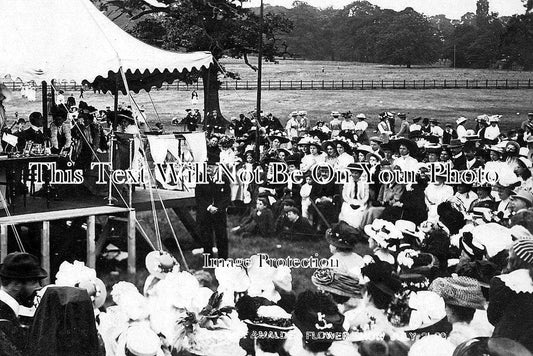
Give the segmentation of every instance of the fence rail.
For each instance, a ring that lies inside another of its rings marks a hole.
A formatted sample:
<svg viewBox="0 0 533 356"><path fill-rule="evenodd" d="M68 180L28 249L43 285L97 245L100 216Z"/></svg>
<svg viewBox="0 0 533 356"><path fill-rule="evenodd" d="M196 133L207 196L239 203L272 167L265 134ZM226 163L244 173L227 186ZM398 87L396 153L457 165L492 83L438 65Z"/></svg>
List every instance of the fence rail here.
<svg viewBox="0 0 533 356"><path fill-rule="evenodd" d="M439 79L433 80L314 80L306 81L302 80L298 81L292 80L264 80L261 86L262 90L376 90L407 89L411 90L428 89L533 89L533 84L531 79L520 80L514 79L477 80L459 79L461 80ZM220 90L257 90L257 81L239 80L222 82ZM180 91L199 90L203 90L203 83L200 82L190 85L181 82L177 82L172 84L164 84L161 88L155 90L175 90ZM55 88L66 91L79 91L82 86L74 81L55 82ZM23 82L3 82L6 86L14 91L22 90ZM40 84L35 86L40 90Z"/></svg>

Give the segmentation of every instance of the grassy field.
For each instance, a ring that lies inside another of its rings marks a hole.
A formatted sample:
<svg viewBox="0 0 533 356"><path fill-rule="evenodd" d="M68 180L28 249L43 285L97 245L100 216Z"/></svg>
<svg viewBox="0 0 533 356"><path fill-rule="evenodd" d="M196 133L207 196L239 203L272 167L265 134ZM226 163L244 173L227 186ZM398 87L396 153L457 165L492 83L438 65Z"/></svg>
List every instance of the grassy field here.
<svg viewBox="0 0 533 356"><path fill-rule="evenodd" d="M418 80L461 79L466 80L527 79L533 79L533 72L525 72L505 70L475 69L457 69L442 67L415 66L410 69L404 67L364 63L293 60L281 61L277 64L270 62L263 63L263 80L372 80L376 81L387 80ZM241 60L229 59L223 59L221 62L228 71L238 72L242 80L253 80L257 79L257 74ZM251 63L255 65L257 60L250 59Z"/></svg>
<svg viewBox="0 0 533 356"><path fill-rule="evenodd" d="M449 89L447 90L392 90L344 91L264 91L262 95L262 107L265 112L271 112L285 122L289 113L295 110L306 110L312 121L319 119L329 120L329 113L334 110L341 111L350 110L355 113L363 112L368 116L371 129L375 128L378 122L377 115L381 111L406 112L410 118L418 116L438 118L441 122L453 122L457 117L464 116L472 119L481 114L497 114L504 115L500 126L505 129L510 129L526 118L528 111L533 111L533 90L495 90ZM147 93L133 95L137 103L145 106L149 122L157 122L156 110L162 123L170 130L170 121L174 116L183 117L186 108L190 107L189 92L160 90L149 93L155 105L155 110ZM251 110L255 107L256 95L255 91L220 91L221 112L228 118ZM13 118L16 111L26 119L32 111L39 111L42 105L39 101L29 103L15 92L13 100L5 104L8 117ZM84 98L89 104L101 109L113 104L113 99L110 95L86 93ZM474 120L470 120L466 126L474 126ZM120 100L126 103L127 97L123 96ZM199 93L201 102L203 93Z"/></svg>
<svg viewBox="0 0 533 356"><path fill-rule="evenodd" d="M504 116L500 126L505 130L517 127L527 116L527 111L533 111L533 90L499 90L450 89L442 90L294 91L263 91L262 109L266 112L271 112L285 122L289 113L295 110L307 110L312 121L323 119L329 120L329 114L332 110L361 112L367 115L371 130L376 129L377 115L381 111L406 112L410 118L417 116L438 118L442 123L452 122L461 115L471 119L481 114L499 114ZM521 72L418 67L412 69L375 65L331 62L285 61L278 64L266 63L264 67L264 80L344 80L463 79L479 80L490 79L533 79L533 72ZM272 257L308 257L317 253L319 257L329 257L328 245L324 240L304 242L281 241L277 238L267 240L258 238L243 239L230 233L230 257L247 257L258 252L268 253ZM155 90L149 94L141 93L133 96L137 104L145 106L149 123L160 121L171 131L170 121L174 117L184 117L186 107L190 107L190 92ZM220 91L220 101L222 112L227 118L252 110L255 106L256 95L254 91L228 91ZM15 91L13 100L4 104L11 123L15 112L26 119L32 111L41 111L41 101L29 103ZM191 269L201 268L201 258L190 253L194 244L175 215L170 214ZM300 291L311 287L310 277L313 270L300 269L293 271L294 289ZM84 101L100 109L113 105L113 96L86 92ZM238 71L243 79L253 80L256 74L240 62L233 61L225 63L228 70ZM136 283L141 286L147 273L142 270L144 254L139 252L139 271ZM165 222L162 226L162 236L170 236L170 230ZM236 225L236 217L231 217L228 229ZM144 216L140 218L150 226L151 216ZM367 253L366 247L361 245L357 250L362 254ZM127 97L121 97L119 101L129 104ZM469 120L467 127L474 126L474 120ZM107 284L112 285L115 277L111 277ZM200 103L203 95L200 91Z"/></svg>

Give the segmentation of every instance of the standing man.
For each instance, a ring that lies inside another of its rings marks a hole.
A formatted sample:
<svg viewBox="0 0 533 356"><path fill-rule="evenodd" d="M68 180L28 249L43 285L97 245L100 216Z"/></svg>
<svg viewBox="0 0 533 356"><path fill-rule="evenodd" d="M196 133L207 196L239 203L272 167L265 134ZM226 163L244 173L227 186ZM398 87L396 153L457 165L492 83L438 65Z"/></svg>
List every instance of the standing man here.
<svg viewBox="0 0 533 356"><path fill-rule="evenodd" d="M212 155L207 159L207 183L201 184L197 184L195 190L195 195L197 206L197 223L202 245L204 252L212 256L213 252L213 234L215 237L219 258L228 258L227 214L226 210L231 202L231 192L228 180L224 175L218 177L218 166L219 158Z"/></svg>
<svg viewBox="0 0 533 356"><path fill-rule="evenodd" d="M194 132L198 126L198 123L196 117L192 114L192 110L190 109L186 109L187 114L186 115L184 119L182 119L181 124L182 124L186 125L187 129L187 131Z"/></svg>
<svg viewBox="0 0 533 356"><path fill-rule="evenodd" d="M285 129L286 132L289 139L291 140L296 137L299 137L298 132L299 127L298 114L295 110L294 112L293 112L289 115L289 119L286 124Z"/></svg>
<svg viewBox="0 0 533 356"><path fill-rule="evenodd" d="M18 350L22 354L27 344L27 330L21 323L19 319L19 312L22 306L29 308L33 306L33 301L35 293L41 289L40 281L48 276L47 272L40 267L37 257L27 253L14 252L6 256L0 268L0 278L1 282L0 295L0 329L11 344L12 348L12 354L17 355L14 350Z"/></svg>
<svg viewBox="0 0 533 356"><path fill-rule="evenodd" d="M401 137L406 138L408 138L409 137L410 127L409 123L407 121L407 117L405 113L399 113L398 116L401 120L400 128L396 136L396 137L401 138Z"/></svg>
<svg viewBox="0 0 533 356"><path fill-rule="evenodd" d="M463 117L461 117L456 120L457 127L456 128L457 138L461 140L462 143L466 142L466 129L464 126L464 124L467 120L467 118Z"/></svg>

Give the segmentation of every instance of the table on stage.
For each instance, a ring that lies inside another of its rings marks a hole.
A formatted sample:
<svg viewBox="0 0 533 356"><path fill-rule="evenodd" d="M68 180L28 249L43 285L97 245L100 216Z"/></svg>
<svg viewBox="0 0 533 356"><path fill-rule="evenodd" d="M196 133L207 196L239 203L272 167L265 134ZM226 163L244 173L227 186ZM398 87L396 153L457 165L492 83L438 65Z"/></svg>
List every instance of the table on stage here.
<svg viewBox="0 0 533 356"><path fill-rule="evenodd" d="M6 192L4 198L12 211L15 209L15 199L19 193L22 193L24 197L24 207L26 204L26 198L27 190L26 183L30 181L30 189L32 189L35 182L35 172L29 170L29 164L34 163L57 162L59 155L55 154L51 154L47 155L24 155L18 156L0 155L0 170L5 168L5 182L1 182L0 184L6 185ZM44 187L48 192L50 177L45 175L44 183ZM46 194L47 206L49 202L48 194ZM22 192L16 191L22 189Z"/></svg>

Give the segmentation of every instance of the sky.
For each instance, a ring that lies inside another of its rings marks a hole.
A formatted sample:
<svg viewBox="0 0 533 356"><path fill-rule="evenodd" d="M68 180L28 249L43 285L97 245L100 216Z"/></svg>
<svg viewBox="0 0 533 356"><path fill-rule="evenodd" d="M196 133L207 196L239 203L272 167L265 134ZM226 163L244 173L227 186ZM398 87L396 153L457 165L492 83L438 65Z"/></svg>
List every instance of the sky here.
<svg viewBox="0 0 533 356"><path fill-rule="evenodd" d="M463 14L476 11L476 0L368 0L372 3L382 8L392 9L397 11L402 10L407 7L411 7L417 11L429 16L442 14L451 19L460 19ZM521 0L489 0L490 8L490 12L498 12L500 16L507 16L525 13L525 9ZM356 0L302 0L313 6L320 8L331 6L335 8L342 8L346 5L351 3ZM265 4L285 6L286 7L292 7L293 0L264 0ZM261 0L252 0L247 3L251 6L258 6Z"/></svg>

